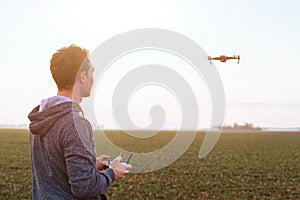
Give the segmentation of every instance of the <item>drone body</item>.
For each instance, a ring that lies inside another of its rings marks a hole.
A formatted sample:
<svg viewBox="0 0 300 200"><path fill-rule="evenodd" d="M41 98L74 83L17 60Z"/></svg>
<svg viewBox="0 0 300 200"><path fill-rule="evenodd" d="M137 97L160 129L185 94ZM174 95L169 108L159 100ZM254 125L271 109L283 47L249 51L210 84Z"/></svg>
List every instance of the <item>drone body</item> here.
<svg viewBox="0 0 300 200"><path fill-rule="evenodd" d="M238 63L237 61L238 65L240 61L240 57L239 55L229 56L221 55L218 57L214 57L208 56L208 61L209 59L211 64L212 64L212 60L220 60L221 62L225 62L230 59L238 59Z"/></svg>

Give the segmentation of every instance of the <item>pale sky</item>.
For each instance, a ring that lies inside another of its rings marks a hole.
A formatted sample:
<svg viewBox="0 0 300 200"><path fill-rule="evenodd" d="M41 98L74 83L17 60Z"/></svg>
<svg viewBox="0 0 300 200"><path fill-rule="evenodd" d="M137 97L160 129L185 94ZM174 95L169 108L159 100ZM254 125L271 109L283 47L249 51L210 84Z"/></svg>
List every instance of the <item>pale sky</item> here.
<svg viewBox="0 0 300 200"><path fill-rule="evenodd" d="M0 81L1 87L0 124L23 123L28 123L27 115L41 100L56 94L56 87L49 70L49 61L52 55L57 49L74 43L91 51L108 39L123 32L141 28L162 28L178 32L185 35L199 44L209 55L216 56L223 54L230 55L241 54L241 61L238 66L234 60L226 63L214 62L223 81L227 103L225 124L231 124L235 122L251 122L258 126L277 127L299 127L300 111L300 68L299 64L300 42L300 2L296 0L267 0L263 1L253 0L219 0L203 1L199 0L189 1L164 1L160 0L144 1L139 0L133 1L48 1L12 1L0 1L0 48L1 62L0 67L2 74ZM136 95L130 106L136 111L131 114L132 118L142 124L147 124L147 116L146 111L139 107L138 98L156 88L150 88ZM112 117L103 111L101 120L108 128ZM209 113L202 115L204 128L208 123ZM171 120L174 113L178 113L178 108L169 106ZM164 103L175 100L169 94L165 94ZM202 109L206 110L209 104L202 104ZM203 99L207 99L204 94ZM150 100L147 105L151 104Z"/></svg>

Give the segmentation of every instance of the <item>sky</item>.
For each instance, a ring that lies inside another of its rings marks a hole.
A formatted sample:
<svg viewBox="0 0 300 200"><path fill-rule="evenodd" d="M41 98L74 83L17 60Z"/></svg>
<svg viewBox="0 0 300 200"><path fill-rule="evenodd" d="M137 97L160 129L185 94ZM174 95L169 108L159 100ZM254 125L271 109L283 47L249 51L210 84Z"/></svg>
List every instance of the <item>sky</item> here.
<svg viewBox="0 0 300 200"><path fill-rule="evenodd" d="M0 0L0 50L1 60L0 67L1 71L0 88L1 99L0 110L0 124L12 124L29 123L27 115L41 100L56 95L56 88L49 69L51 56L57 49L74 43L92 51L105 41L118 34L135 29L148 28L158 28L171 30L183 34L197 43L211 56L240 54L241 58L240 64L230 60L226 63L214 62L222 80L226 97L226 124L249 122L253 123L257 126L270 127L300 127L300 81L299 77L300 69L298 62L300 49L300 2L296 0L279 1L237 0L213 0L163 1L159 0L145 1L138 0L132 1L57 1L4 1ZM170 121L169 127L176 126L180 112L179 104L171 93L164 91L160 88L152 86L140 91L135 96L130 103L131 118L139 125L146 126L149 121L148 113L151 105L159 103L165 107ZM208 95L202 83L198 85L191 79L191 83L196 90L199 103L201 127L208 127L211 114ZM115 64L115 69L120 65L125 65L129 62L142 64L152 62L149 58L153 59L157 62L170 60L178 65L184 65L178 58L162 59L165 55L152 52L147 60L145 55L134 61L134 57L127 57ZM99 122L108 128L114 126L111 114L111 109L103 105L99 105ZM152 93L161 94L161 98L151 98ZM112 91L111 85L107 84L105 91ZM113 76L114 81L118 78Z"/></svg>

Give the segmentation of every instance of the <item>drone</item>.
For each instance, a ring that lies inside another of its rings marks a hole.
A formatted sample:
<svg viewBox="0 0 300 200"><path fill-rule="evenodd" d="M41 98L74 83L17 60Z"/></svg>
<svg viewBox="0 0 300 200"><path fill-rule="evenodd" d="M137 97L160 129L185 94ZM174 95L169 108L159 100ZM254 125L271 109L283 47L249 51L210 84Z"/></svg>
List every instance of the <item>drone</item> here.
<svg viewBox="0 0 300 200"><path fill-rule="evenodd" d="M221 55L218 57L214 57L208 56L208 61L209 59L211 64L212 64L212 60L220 60L221 62L225 62L230 59L238 59L237 65L238 63L239 65L240 60L240 56L239 55L229 56Z"/></svg>

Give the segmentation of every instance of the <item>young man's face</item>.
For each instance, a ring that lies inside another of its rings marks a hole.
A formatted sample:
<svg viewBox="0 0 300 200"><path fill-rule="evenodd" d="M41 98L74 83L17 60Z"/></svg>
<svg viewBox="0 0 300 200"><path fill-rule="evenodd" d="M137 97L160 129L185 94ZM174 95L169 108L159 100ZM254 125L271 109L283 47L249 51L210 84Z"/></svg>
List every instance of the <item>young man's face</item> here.
<svg viewBox="0 0 300 200"><path fill-rule="evenodd" d="M95 69L91 63L90 66L88 70L89 71L83 72L87 74L85 74L85 78L82 82L82 91L81 89L82 93L82 97L86 97L90 96L91 91L94 81L93 73Z"/></svg>

